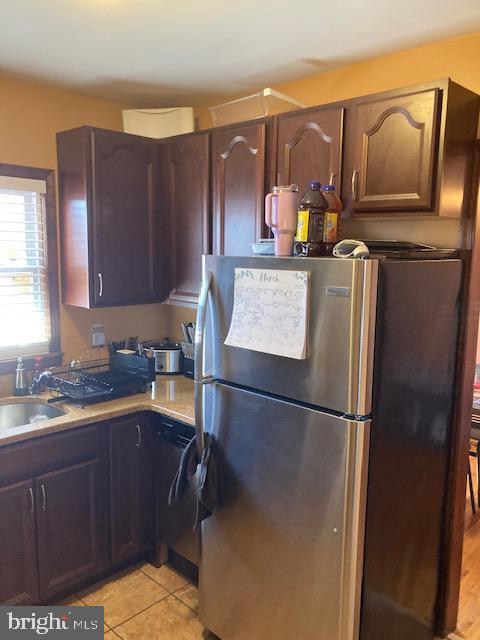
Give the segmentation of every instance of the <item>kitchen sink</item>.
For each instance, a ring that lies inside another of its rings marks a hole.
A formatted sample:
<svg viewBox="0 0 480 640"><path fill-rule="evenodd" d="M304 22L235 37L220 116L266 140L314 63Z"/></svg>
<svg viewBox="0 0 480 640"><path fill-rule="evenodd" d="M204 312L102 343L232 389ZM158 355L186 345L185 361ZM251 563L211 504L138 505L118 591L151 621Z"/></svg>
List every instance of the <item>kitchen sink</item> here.
<svg viewBox="0 0 480 640"><path fill-rule="evenodd" d="M46 402L36 401L34 402L19 402L0 404L0 430L17 427L44 421L66 414L64 410L52 406Z"/></svg>

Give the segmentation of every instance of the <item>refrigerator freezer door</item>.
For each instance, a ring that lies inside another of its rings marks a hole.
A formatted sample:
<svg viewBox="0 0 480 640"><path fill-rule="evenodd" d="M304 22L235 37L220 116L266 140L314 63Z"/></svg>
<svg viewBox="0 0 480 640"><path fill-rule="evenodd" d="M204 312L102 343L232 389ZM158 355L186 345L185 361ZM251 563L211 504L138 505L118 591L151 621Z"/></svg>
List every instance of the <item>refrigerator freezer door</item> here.
<svg viewBox="0 0 480 640"><path fill-rule="evenodd" d="M204 347L204 372L218 379L353 416L369 415L371 408L371 389L378 262L374 260L274 258L248 258L213 256L205 256L203 265L204 281L212 275L209 298ZM298 360L225 345L232 313L234 292L234 270L237 266L243 268L300 270L310 272L309 322L306 360Z"/></svg>
<svg viewBox="0 0 480 640"><path fill-rule="evenodd" d="M200 616L204 625L223 640L292 640L353 640L358 637L359 600L362 564L366 474L370 423L352 421L241 389L215 383L205 386L206 423L215 437L220 481L219 506L212 516L202 523L202 558L200 576Z"/></svg>

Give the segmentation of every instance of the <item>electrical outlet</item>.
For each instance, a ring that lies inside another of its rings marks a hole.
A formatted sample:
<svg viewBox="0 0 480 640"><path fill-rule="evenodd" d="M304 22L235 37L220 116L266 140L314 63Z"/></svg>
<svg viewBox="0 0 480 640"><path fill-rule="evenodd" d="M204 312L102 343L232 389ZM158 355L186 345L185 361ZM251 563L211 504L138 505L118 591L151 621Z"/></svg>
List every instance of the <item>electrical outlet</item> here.
<svg viewBox="0 0 480 640"><path fill-rule="evenodd" d="M103 326L96 324L97 325L92 325L91 330L91 343L92 347L105 347L105 331Z"/></svg>

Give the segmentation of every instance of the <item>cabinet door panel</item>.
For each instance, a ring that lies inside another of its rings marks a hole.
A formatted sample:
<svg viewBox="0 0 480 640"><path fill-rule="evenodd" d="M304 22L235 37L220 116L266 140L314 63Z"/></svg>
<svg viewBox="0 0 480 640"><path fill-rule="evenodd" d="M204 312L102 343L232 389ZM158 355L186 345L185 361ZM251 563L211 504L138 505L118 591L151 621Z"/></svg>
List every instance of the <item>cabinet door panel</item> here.
<svg viewBox="0 0 480 640"><path fill-rule="evenodd" d="M116 562L138 554L147 547L151 540L153 497L150 459L149 434L148 426L138 419L129 419L113 423L110 427L110 481L112 560Z"/></svg>
<svg viewBox="0 0 480 640"><path fill-rule="evenodd" d="M96 306L140 303L158 300L156 260L156 239L157 229L154 184L154 149L151 141L116 132L105 132L93 131L92 136L93 176L93 229L94 265L92 286Z"/></svg>
<svg viewBox="0 0 480 640"><path fill-rule="evenodd" d="M266 127L265 123L255 123L212 132L213 203L213 254L239 256L251 255L250 244L263 236L263 209L265 185L265 143Z"/></svg>
<svg viewBox="0 0 480 640"><path fill-rule="evenodd" d="M172 289L170 297L174 300L196 302L200 288L201 276L201 255L209 252L209 139L208 133L198 133L176 139L168 144L168 185L172 248Z"/></svg>
<svg viewBox="0 0 480 640"><path fill-rule="evenodd" d="M437 118L439 95L438 88L428 91L381 100L357 103L353 108L353 122L348 134L348 153L351 163L351 188L349 194L352 211L368 210L411 209L428 209L432 205L433 191L433 174L436 157L437 132Z"/></svg>
<svg viewBox="0 0 480 640"><path fill-rule="evenodd" d="M340 191L341 183L342 164L341 160L344 108L323 108L305 113L296 113L292 115L280 115L278 122L277 171L277 184L298 184L300 196L307 189L309 182L315 180L325 184L333 183Z"/></svg>
<svg viewBox="0 0 480 640"><path fill-rule="evenodd" d="M37 505L37 529L39 558L40 596L44 599L102 568L106 565L108 555L107 494L108 489L105 483L106 471L98 458L84 463L60 469L35 478Z"/></svg>
<svg viewBox="0 0 480 640"><path fill-rule="evenodd" d="M33 484L33 479L12 485L0 488L0 605L22 605L38 601L38 576Z"/></svg>

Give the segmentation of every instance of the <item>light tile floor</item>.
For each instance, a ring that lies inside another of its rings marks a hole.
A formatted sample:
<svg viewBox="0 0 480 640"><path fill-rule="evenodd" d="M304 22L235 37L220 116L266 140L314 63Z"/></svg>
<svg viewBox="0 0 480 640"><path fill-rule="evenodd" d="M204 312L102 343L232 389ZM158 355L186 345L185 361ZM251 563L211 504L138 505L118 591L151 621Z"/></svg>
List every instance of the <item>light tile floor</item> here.
<svg viewBox="0 0 480 640"><path fill-rule="evenodd" d="M143 564L118 573L58 604L103 606L105 617L105 638L109 640L171 640L208 640L216 638L204 629L198 618L198 590L185 577L166 565L156 568L149 564Z"/></svg>
<svg viewBox="0 0 480 640"><path fill-rule="evenodd" d="M456 634L449 636L452 640L480 640L480 511L473 515L470 503L470 496L467 489L465 525L462 572L460 592L459 610ZM477 468L476 461L471 458L471 465L476 497L477 499Z"/></svg>

